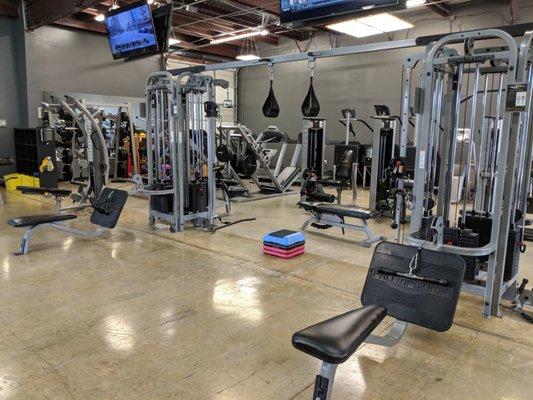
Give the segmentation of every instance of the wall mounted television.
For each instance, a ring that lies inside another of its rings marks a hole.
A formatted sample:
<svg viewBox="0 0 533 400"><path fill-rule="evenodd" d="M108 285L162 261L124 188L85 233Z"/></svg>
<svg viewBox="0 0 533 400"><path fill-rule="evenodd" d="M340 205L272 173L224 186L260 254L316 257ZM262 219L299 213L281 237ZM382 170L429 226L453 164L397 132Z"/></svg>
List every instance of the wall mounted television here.
<svg viewBox="0 0 533 400"><path fill-rule="evenodd" d="M145 0L110 11L105 18L105 23L109 42L112 54L115 60L123 58L132 58L156 52L159 50L156 31L150 7Z"/></svg>
<svg viewBox="0 0 533 400"><path fill-rule="evenodd" d="M405 0L280 0L280 19L282 24L304 25L307 22L311 22L331 20L344 15L348 16L354 14L377 9L384 11L385 9L390 11L404 8L405 4Z"/></svg>

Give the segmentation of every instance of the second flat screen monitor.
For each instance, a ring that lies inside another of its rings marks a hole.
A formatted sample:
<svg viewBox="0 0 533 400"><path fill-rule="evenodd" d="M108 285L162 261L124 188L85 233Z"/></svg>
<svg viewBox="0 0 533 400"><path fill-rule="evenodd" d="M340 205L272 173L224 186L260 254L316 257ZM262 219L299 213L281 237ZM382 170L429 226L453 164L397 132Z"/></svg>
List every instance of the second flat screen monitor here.
<svg viewBox="0 0 533 400"><path fill-rule="evenodd" d="M114 59L135 57L158 51L158 44L150 7L146 2L138 2L129 6L123 7L113 11L106 15L105 22L109 42Z"/></svg>
<svg viewBox="0 0 533 400"><path fill-rule="evenodd" d="M346 14L351 14L371 8L385 8L398 6L402 2L399 0L280 0L281 23L291 23L308 21L313 20L321 20Z"/></svg>

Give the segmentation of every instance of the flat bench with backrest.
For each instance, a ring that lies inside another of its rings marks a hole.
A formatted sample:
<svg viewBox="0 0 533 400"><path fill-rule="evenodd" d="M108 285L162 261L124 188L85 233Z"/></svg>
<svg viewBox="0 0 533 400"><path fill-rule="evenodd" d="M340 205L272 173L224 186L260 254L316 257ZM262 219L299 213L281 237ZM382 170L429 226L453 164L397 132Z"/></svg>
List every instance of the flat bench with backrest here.
<svg viewBox="0 0 533 400"><path fill-rule="evenodd" d="M19 255L28 254L30 239L35 230L43 228L51 228L72 234L84 237L95 237L99 236L107 230L115 228L128 197L128 192L118 189L104 188L96 201L92 204L93 210L90 220L90 222L98 227L92 231L85 231L64 225L65 221L73 220L77 218L77 214L67 213L61 213L41 215L33 215L14 218L8 221L9 225L16 228L25 228L26 232L23 237L19 251L14 254Z"/></svg>
<svg viewBox="0 0 533 400"><path fill-rule="evenodd" d="M56 212L60 212L63 199L71 196L72 191L67 189L53 188L36 187L24 186L17 186L17 190L19 190L22 194L37 195L51 196L55 198L55 208Z"/></svg>
<svg viewBox="0 0 533 400"><path fill-rule="evenodd" d="M319 229L327 229L333 226L341 228L343 233L347 230L360 231L365 233L366 237L360 244L365 247L369 247L373 243L386 240L385 236L374 235L368 224L368 220L374 219L380 215L379 212L353 206L325 203L314 204L309 202L300 202L299 205L307 211L311 212L312 216L302 224L301 230L305 231L309 224ZM359 225L347 223L345 220L347 218L354 218L360 221Z"/></svg>
<svg viewBox="0 0 533 400"><path fill-rule="evenodd" d="M384 242L376 247L366 280L361 299L363 307L337 316L309 327L293 334L292 343L294 347L322 361L321 369L315 380L313 400L330 400L336 370L338 365L346 362L364 342L384 346L393 346L400 341L409 323L439 332L447 331L452 325L465 270L465 263L462 257L448 253L438 252L399 244ZM389 331L383 336L373 336L372 333L387 315L396 319Z"/></svg>

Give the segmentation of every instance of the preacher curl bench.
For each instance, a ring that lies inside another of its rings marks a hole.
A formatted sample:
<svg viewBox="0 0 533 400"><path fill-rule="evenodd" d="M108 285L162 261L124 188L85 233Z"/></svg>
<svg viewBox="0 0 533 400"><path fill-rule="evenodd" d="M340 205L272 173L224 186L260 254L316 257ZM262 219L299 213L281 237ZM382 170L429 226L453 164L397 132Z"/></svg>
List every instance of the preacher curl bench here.
<svg viewBox="0 0 533 400"><path fill-rule="evenodd" d="M62 224L63 222L76 219L78 215L70 213L61 213L42 215L23 216L9 220L8 224L16 228L25 228L26 232L23 236L20 249L14 255L23 255L29 253L29 245L30 239L35 230L42 228L53 228L67 233L89 238L99 236L104 233L107 229L113 229L116 225L128 197L128 192L118 189L104 188L96 201L92 204L93 210L90 220L92 224L97 225L96 229L92 231L85 231L70 227ZM61 195L61 193L55 193L55 195ZM49 193L49 189L45 189Z"/></svg>
<svg viewBox="0 0 533 400"><path fill-rule="evenodd" d="M330 400L337 366L348 360L361 344L366 343L390 347L398 343L404 334L409 323L440 332L447 331L452 325L465 270L465 262L462 257L448 253L438 252L399 244L384 242L376 247L366 280L361 299L363 307L332 318L309 327L294 334L292 338L292 343L294 347L322 361L321 369L315 380L313 400ZM385 336L370 335L387 315L397 319Z"/></svg>

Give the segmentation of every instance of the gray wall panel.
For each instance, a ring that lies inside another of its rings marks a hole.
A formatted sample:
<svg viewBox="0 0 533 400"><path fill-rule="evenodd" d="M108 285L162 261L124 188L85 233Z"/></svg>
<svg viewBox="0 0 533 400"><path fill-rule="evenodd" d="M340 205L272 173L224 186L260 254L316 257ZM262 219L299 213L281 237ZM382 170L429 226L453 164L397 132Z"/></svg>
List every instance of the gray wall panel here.
<svg viewBox="0 0 533 400"><path fill-rule="evenodd" d="M0 128L0 157L14 157L15 149L14 150L13 128L19 126L23 123L25 116L25 90L24 49L23 28L20 20L0 16L0 119L5 119L7 122L7 128ZM0 167L0 176L14 171L15 167Z"/></svg>
<svg viewBox="0 0 533 400"><path fill-rule="evenodd" d="M342 140L345 132L339 121L341 108L355 108L358 115L370 122L374 104L389 104L393 113L398 114L400 106L402 63L405 56L414 52L420 52L425 49L419 48L396 50L317 60L315 75L315 89L321 105L320 117L328 119L328 139ZM280 116L274 120L263 117L261 108L268 92L268 75L266 67L243 68L239 74L239 121L257 131L262 131L269 125L276 125L295 139L301 129L302 119L300 107L308 88L307 62L281 64L276 66L274 90L281 109ZM451 28L455 31L497 26L508 25L510 20L507 2L486 0L482 2L474 2L459 9L453 22L430 12L422 12L405 16L410 22L415 23L416 27L408 31L403 31L390 36L396 40L449 32ZM259 48L261 57L299 52L293 40L283 39L278 47L264 46ZM315 36L310 44L299 43L303 51L323 50L329 48L330 39L328 34L323 33ZM533 3L527 0L517 1L519 23L533 22ZM388 36L381 35L369 38L365 41L344 36L338 45L343 46L386 41ZM358 124L358 140L363 143L371 143L371 133Z"/></svg>
<svg viewBox="0 0 533 400"><path fill-rule="evenodd" d="M158 55L127 62L121 61L113 61L105 35L55 27L44 27L26 35L27 61L29 126L35 126L38 122L36 115L36 110L40 103L40 92L45 91L91 93L95 94L134 97L143 97L146 78L150 73L160 69Z"/></svg>

